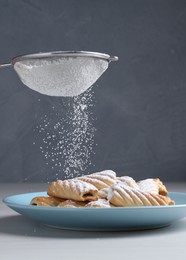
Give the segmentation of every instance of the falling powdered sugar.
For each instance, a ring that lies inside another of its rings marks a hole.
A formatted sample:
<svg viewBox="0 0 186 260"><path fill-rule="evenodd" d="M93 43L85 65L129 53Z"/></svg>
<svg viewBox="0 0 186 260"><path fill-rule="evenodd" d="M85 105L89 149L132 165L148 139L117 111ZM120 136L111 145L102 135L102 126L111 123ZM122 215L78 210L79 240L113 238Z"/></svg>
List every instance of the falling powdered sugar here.
<svg viewBox="0 0 186 260"><path fill-rule="evenodd" d="M79 96L71 98L64 98L57 105L53 106L51 112L43 116L39 125L35 128L35 132L41 136L42 143L40 145L40 149L46 160L49 170L50 168L55 173L54 179L71 178L83 175L88 168L92 164L91 160L94 153L94 146L96 145L94 142L95 129L94 124L95 118L93 114L93 109L95 105L93 93L91 88Z"/></svg>

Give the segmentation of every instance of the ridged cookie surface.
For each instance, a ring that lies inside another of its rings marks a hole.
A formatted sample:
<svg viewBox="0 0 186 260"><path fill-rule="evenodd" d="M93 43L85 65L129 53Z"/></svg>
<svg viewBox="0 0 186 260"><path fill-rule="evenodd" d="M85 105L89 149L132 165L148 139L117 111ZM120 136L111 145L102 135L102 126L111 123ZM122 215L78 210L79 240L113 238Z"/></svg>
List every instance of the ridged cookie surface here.
<svg viewBox="0 0 186 260"><path fill-rule="evenodd" d="M138 185L134 179L132 177L128 176L120 176L122 177L117 177L117 180L116 181L120 183L123 183L131 187L137 188L138 186Z"/></svg>
<svg viewBox="0 0 186 260"><path fill-rule="evenodd" d="M94 186L89 183L80 180L74 179L70 179L72 180L67 180L61 181L63 180L57 180L56 182L52 182L48 187L48 195L53 196L58 198L75 200L78 201L93 201L98 199L98 189Z"/></svg>
<svg viewBox="0 0 186 260"><path fill-rule="evenodd" d="M141 191L142 190L123 185L119 183L109 188L108 199L110 203L116 206L124 207L143 206L159 206L174 205L174 201L173 201L168 197L163 196L158 194L153 194Z"/></svg>
<svg viewBox="0 0 186 260"><path fill-rule="evenodd" d="M99 172L88 175L86 175L76 178L83 181L84 181L93 185L99 190L105 188L109 187L115 184L116 182L116 173L114 171L110 170L106 170Z"/></svg>

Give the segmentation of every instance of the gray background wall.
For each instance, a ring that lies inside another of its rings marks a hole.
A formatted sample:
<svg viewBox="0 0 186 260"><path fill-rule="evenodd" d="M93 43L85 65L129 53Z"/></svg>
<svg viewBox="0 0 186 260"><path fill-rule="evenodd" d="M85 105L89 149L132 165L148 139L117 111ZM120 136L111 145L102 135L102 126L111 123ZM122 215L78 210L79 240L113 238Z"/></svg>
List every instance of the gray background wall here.
<svg viewBox="0 0 186 260"><path fill-rule="evenodd" d="M177 181L186 180L186 1L182 0L93 0L52 0L19 0L15 1L5 0L0 0L0 63L9 62L12 57L20 54L54 50L86 50L97 51L119 56L119 62L111 65L105 73L99 80L94 90L96 104L94 111L96 119L95 126L97 130L95 136L95 141L98 145L92 158L94 166L89 166L89 172L109 168L117 171L118 175L130 175L137 179L158 176L164 180ZM0 181L45 181L54 179L54 172L48 167L37 143L33 146L34 136L34 129L40 122L42 116L50 112L52 106L64 100L56 98L43 96L25 87L20 81L12 68L0 70Z"/></svg>

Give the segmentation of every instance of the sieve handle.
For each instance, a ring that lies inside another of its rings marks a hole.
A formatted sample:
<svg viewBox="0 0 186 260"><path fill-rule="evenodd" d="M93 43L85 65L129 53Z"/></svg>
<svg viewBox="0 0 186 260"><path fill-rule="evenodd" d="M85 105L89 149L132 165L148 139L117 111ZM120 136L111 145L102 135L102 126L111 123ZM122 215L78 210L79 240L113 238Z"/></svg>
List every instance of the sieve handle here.
<svg viewBox="0 0 186 260"><path fill-rule="evenodd" d="M116 56L110 56L109 58L109 62L114 61L118 61L119 58Z"/></svg>
<svg viewBox="0 0 186 260"><path fill-rule="evenodd" d="M7 67L7 66L11 66L13 64L10 63L6 63L8 64L0 64L0 68Z"/></svg>

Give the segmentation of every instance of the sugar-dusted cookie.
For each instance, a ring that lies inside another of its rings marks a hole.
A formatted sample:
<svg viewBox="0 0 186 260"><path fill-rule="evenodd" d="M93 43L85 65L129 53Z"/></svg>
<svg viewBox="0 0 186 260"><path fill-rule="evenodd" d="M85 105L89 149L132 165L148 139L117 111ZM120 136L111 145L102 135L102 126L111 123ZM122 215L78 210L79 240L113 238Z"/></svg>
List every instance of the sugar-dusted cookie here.
<svg viewBox="0 0 186 260"><path fill-rule="evenodd" d="M80 201L66 200L62 202L57 206L60 207L71 208L84 207L87 203L88 202Z"/></svg>
<svg viewBox="0 0 186 260"><path fill-rule="evenodd" d="M57 182L52 182L48 187L48 194L49 196L53 196L58 198L74 200L79 201L93 201L98 199L98 190L96 187L89 183L76 179L71 179L67 180L63 180L65 181L59 180L55 181Z"/></svg>
<svg viewBox="0 0 186 260"><path fill-rule="evenodd" d="M131 187L137 188L138 186L136 182L132 177L126 176L120 176L122 177L117 177L117 180L115 181L123 183Z"/></svg>
<svg viewBox="0 0 186 260"><path fill-rule="evenodd" d="M124 207L141 206L154 206L173 205L174 203L174 201L173 201L168 197L157 194L153 194L141 191L141 190L124 185L120 183L118 183L109 188L108 199L110 203L116 206Z"/></svg>
<svg viewBox="0 0 186 260"><path fill-rule="evenodd" d="M165 186L159 178L147 178L149 179L142 180L138 182L137 183L140 190L146 192L157 195L158 194L166 196L168 193L168 192Z"/></svg>
<svg viewBox="0 0 186 260"><path fill-rule="evenodd" d="M88 203L88 204L85 205L85 207L96 208L110 208L111 207L109 201L104 199L98 199L97 201L93 201Z"/></svg>
<svg viewBox="0 0 186 260"><path fill-rule="evenodd" d="M106 199L108 195L109 187L108 188L104 188L98 191L98 198L102 199Z"/></svg>

